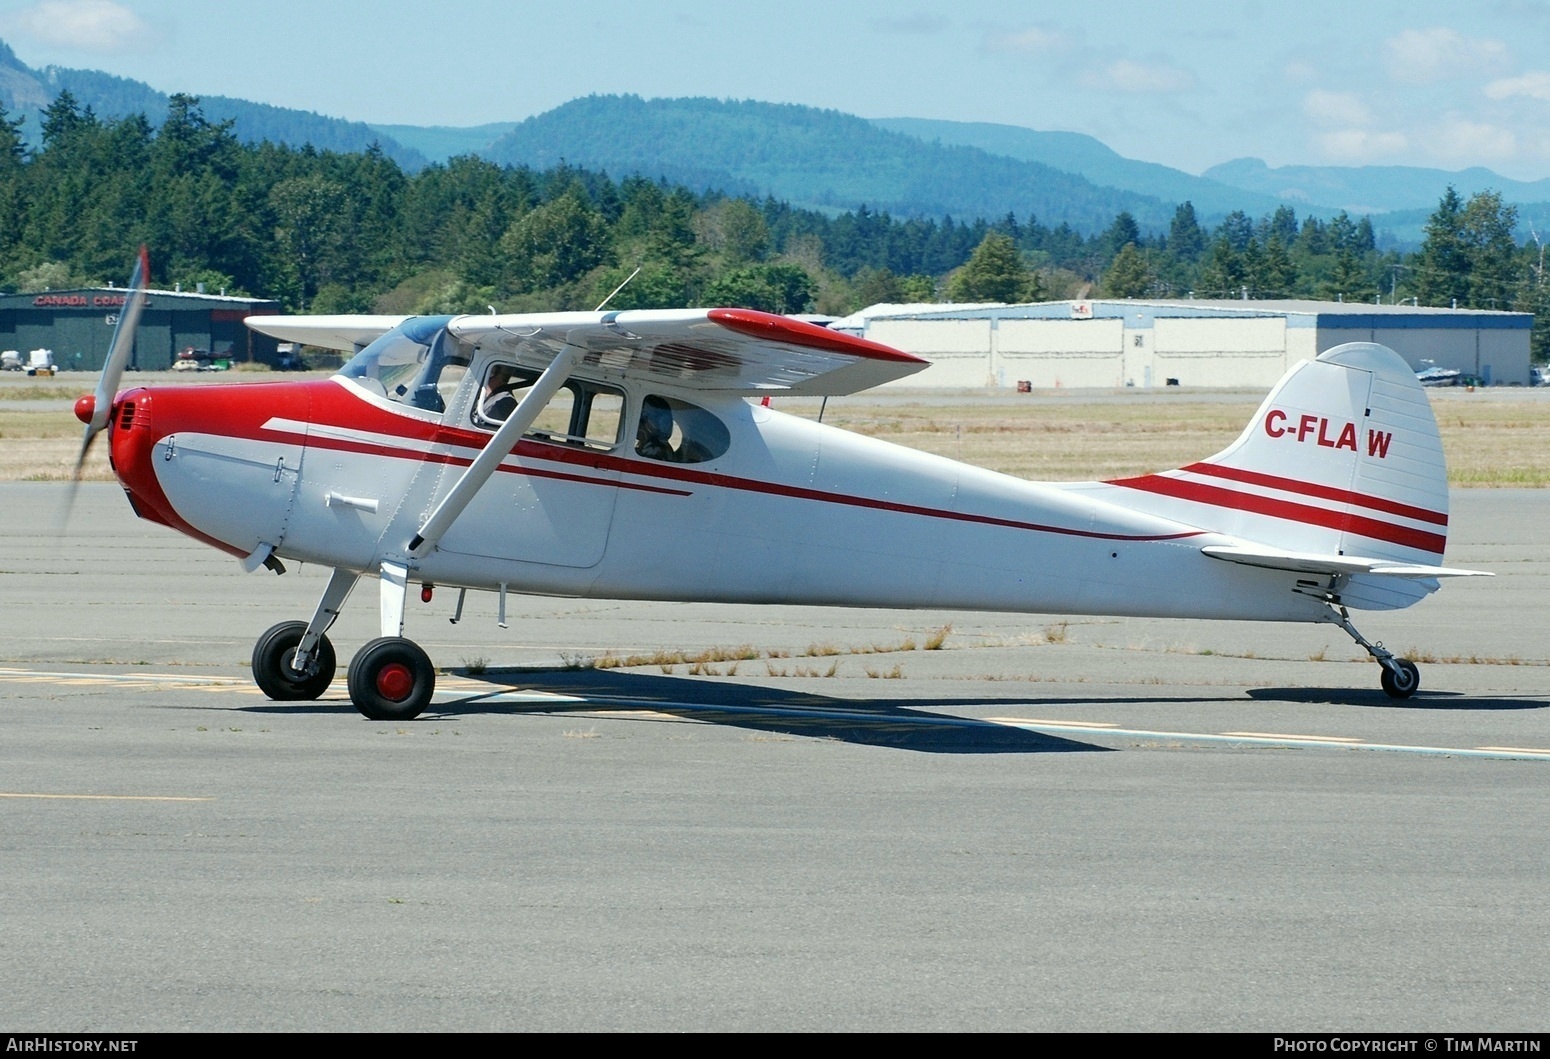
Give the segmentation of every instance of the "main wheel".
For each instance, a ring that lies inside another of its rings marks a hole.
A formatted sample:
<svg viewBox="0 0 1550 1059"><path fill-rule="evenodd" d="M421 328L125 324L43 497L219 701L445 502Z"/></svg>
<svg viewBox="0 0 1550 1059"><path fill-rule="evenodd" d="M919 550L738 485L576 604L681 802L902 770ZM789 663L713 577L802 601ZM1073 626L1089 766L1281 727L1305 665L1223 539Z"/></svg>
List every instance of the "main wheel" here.
<svg viewBox="0 0 1550 1059"><path fill-rule="evenodd" d="M255 682L268 698L279 701L314 700L320 697L332 683L336 669L335 650L326 635L321 637L308 669L304 671L294 667L295 654L306 630L308 622L292 621L278 624L266 631L255 644L252 659L252 670Z"/></svg>
<svg viewBox="0 0 1550 1059"><path fill-rule="evenodd" d="M1392 698L1403 699L1410 697L1419 687L1420 681L1418 667L1407 659L1396 659L1394 669L1383 665L1381 680L1383 690Z"/></svg>
<svg viewBox="0 0 1550 1059"><path fill-rule="evenodd" d="M399 637L383 637L367 643L352 659L348 673L348 686L352 702L363 715L374 720L408 721L419 715L430 702L435 683L435 670L426 653L415 642Z"/></svg>

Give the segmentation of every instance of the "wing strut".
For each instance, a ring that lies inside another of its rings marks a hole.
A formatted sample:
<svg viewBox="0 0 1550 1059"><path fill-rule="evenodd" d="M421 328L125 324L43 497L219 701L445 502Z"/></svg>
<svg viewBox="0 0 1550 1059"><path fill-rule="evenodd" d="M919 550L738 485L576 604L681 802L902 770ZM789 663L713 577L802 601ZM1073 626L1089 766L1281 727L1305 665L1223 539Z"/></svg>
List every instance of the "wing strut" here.
<svg viewBox="0 0 1550 1059"><path fill-rule="evenodd" d="M426 520L409 544L409 553L416 556L433 547L513 449L586 352L585 348L567 343L536 381L510 416L495 433L480 453Z"/></svg>

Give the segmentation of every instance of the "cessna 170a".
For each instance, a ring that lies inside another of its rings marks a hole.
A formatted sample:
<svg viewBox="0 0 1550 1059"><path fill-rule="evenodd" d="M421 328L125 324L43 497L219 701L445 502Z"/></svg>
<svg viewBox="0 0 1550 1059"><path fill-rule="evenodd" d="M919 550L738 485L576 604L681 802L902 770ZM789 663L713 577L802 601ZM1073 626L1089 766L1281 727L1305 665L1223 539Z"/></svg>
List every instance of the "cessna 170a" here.
<svg viewBox="0 0 1550 1059"><path fill-rule="evenodd" d="M1108 482L1034 483L859 436L771 409L760 397L848 394L920 371L928 362L891 348L780 316L742 309L652 310L448 317L252 317L248 326L278 338L354 354L331 380L118 390L139 304L127 307L96 394L76 403L87 446L106 430L113 468L137 514L237 556L249 571L304 560L333 570L313 615L268 629L253 649L253 678L273 700L318 699L335 677L336 653L326 633L361 576L380 580L380 637L362 646L348 666L349 697L371 719L413 719L430 703L437 673L425 651L402 634L411 584L499 592L503 625L507 592L614 598L1324 622L1340 626L1378 662L1385 692L1404 699L1419 687L1418 667L1362 637L1347 610L1407 608L1462 571L1443 567L1448 498L1441 445L1425 392L1400 357L1378 344L1348 343L1295 366L1276 386L1237 441L1217 455L1170 471Z"/></svg>

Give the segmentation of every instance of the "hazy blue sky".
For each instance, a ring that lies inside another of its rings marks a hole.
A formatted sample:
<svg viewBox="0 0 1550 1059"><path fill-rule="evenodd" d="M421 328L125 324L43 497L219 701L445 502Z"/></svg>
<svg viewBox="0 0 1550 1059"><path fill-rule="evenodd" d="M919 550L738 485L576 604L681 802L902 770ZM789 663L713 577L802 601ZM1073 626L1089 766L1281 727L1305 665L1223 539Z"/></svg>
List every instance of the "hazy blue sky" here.
<svg viewBox="0 0 1550 1059"><path fill-rule="evenodd" d="M786 0L780 4L690 0L570 0L543 4L494 0L260 0L239 6L178 0L0 0L0 35L26 64L97 68L171 91L227 95L377 123L465 125L524 118L591 92L753 99L828 107L868 117L906 116L993 122L1090 133L1125 155L1196 171L1237 156L1258 156L1273 164L1411 164L1457 169L1480 164L1521 180L1550 177L1550 0L1227 2L1081 2Z"/></svg>

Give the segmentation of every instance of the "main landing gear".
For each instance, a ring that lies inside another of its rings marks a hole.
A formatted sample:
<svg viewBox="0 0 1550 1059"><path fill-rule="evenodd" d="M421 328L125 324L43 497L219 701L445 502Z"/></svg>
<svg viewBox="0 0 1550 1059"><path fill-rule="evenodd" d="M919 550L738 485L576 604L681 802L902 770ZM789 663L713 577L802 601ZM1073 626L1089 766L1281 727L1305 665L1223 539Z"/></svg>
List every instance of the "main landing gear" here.
<svg viewBox="0 0 1550 1059"><path fill-rule="evenodd" d="M427 654L414 642L401 637L381 637L368 643L352 658L347 679L351 701L363 715L374 720L405 721L418 716L429 703L435 686L435 670Z"/></svg>
<svg viewBox="0 0 1550 1059"><path fill-rule="evenodd" d="M424 650L401 635L406 570L393 564L382 565L382 612L384 635L367 643L352 659L347 670L347 683L352 703L367 719L405 722L418 716L429 704L435 687L436 670ZM255 645L252 661L254 681L269 698L280 701L316 700L329 688L336 671L336 653L326 634L360 574L335 569L310 622L285 621L264 632Z"/></svg>
<svg viewBox="0 0 1550 1059"><path fill-rule="evenodd" d="M1330 615L1327 620L1338 625L1378 663L1382 670L1380 682L1385 693L1394 699L1407 699L1416 692L1420 685L1419 670L1415 663L1407 659L1399 658L1379 644L1374 644L1361 635L1350 621L1346 607L1329 602Z"/></svg>

